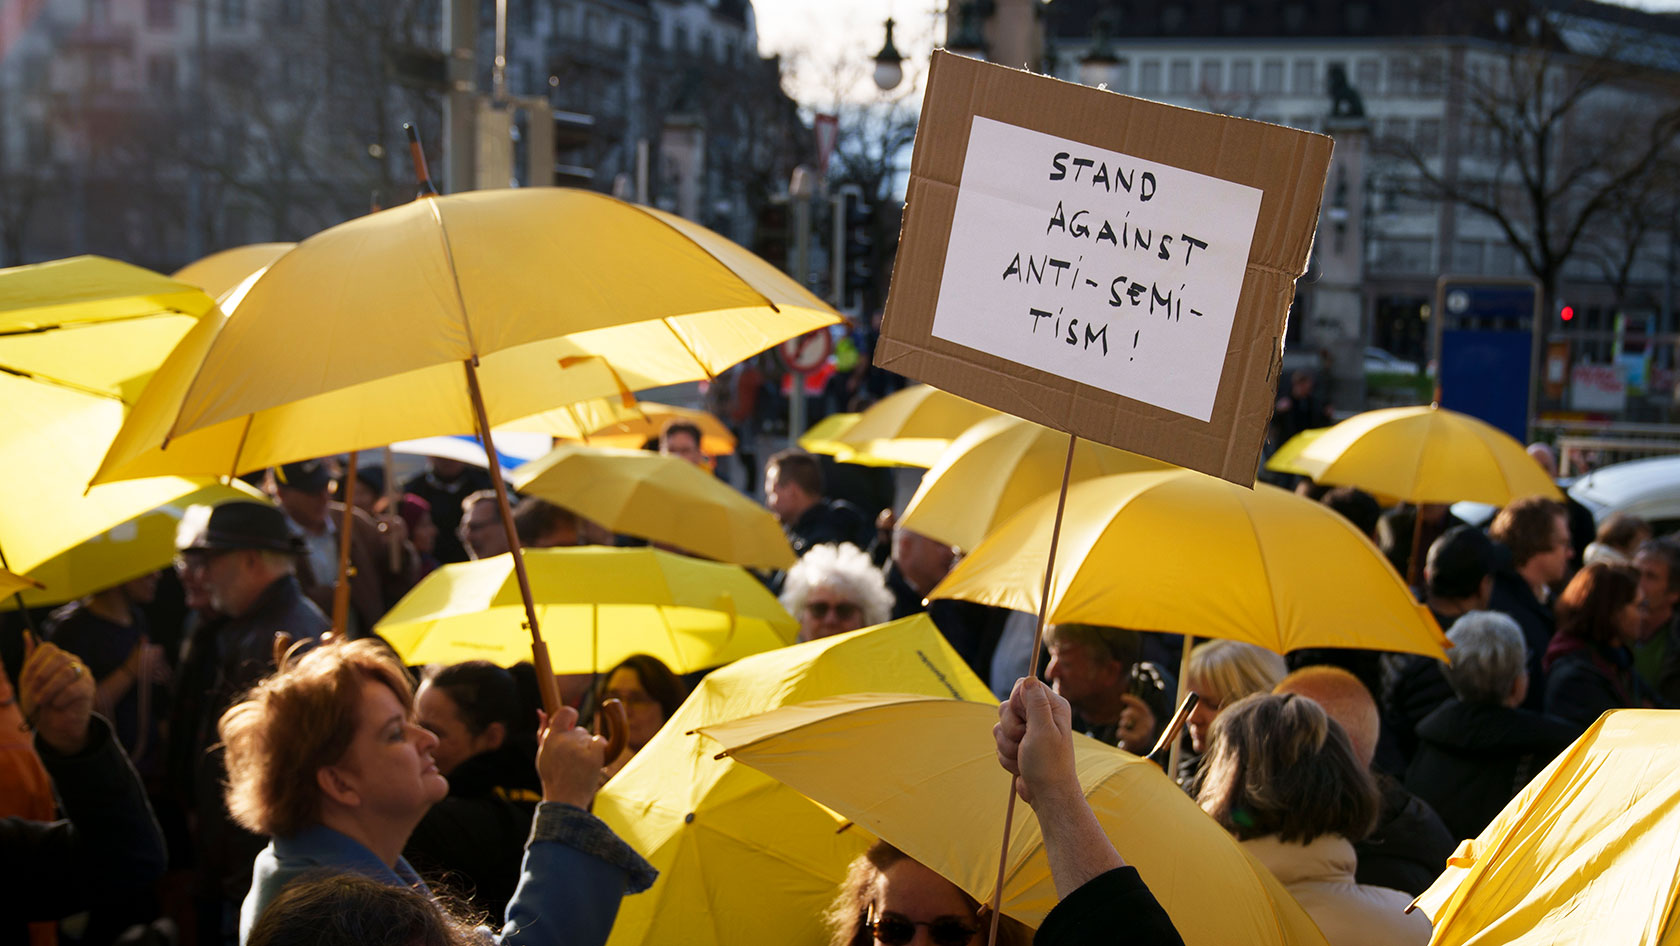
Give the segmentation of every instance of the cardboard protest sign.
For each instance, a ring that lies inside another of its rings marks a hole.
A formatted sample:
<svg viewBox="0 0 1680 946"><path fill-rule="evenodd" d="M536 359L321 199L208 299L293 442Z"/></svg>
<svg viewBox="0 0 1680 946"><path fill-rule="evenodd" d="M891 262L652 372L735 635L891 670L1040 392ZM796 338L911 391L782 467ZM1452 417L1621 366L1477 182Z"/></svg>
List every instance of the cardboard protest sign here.
<svg viewBox="0 0 1680 946"><path fill-rule="evenodd" d="M1306 269L1332 147L1325 136L1141 100L936 52L913 157L904 224L876 364L1043 425L1251 485L1274 400L1283 331L1295 280Z"/></svg>

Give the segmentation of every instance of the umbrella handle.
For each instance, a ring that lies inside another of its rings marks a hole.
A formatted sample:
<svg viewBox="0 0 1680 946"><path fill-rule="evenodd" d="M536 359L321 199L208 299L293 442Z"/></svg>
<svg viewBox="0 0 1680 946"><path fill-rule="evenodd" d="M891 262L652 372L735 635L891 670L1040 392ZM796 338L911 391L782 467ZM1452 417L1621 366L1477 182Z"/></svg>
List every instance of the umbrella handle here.
<svg viewBox="0 0 1680 946"><path fill-rule="evenodd" d="M284 631L275 631L272 642L272 652L275 669L279 670L284 668L286 656L293 642L292 635Z"/></svg>
<svg viewBox="0 0 1680 946"><path fill-rule="evenodd" d="M617 699L607 699L600 706L596 714L597 726L602 736L608 741L603 757L604 764L611 764L624 750L627 740L627 715L624 703Z"/></svg>

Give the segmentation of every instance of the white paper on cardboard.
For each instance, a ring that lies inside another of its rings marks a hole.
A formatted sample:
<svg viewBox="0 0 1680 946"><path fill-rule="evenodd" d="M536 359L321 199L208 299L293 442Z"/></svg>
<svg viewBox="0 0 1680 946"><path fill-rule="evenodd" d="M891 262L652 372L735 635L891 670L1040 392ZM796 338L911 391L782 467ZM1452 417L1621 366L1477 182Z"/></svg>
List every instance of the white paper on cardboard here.
<svg viewBox="0 0 1680 946"><path fill-rule="evenodd" d="M973 120L931 334L942 339L1200 420L1211 418L1262 200L1259 189L978 116Z"/></svg>

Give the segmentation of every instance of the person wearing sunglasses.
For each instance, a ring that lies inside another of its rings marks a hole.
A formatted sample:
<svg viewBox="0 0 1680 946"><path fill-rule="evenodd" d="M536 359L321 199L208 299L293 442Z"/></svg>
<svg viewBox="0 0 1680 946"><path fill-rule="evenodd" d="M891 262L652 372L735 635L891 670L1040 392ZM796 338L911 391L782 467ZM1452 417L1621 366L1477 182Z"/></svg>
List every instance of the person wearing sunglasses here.
<svg viewBox="0 0 1680 946"><path fill-rule="evenodd" d="M615 760L609 760L603 771L603 778L611 778L652 739L682 703L688 693L682 681L665 663L650 655L636 654L626 658L601 677L585 715L585 726L589 723L595 708L611 698L621 701L626 709L626 746Z"/></svg>
<svg viewBox="0 0 1680 946"><path fill-rule="evenodd" d="M780 599L784 607L800 621L799 641L806 642L883 623L891 617L894 599L881 572L866 553L850 543L815 545L788 571Z"/></svg>
<svg viewBox="0 0 1680 946"><path fill-rule="evenodd" d="M853 862L826 919L833 933L830 946L974 946L985 942L991 914L959 887L884 841L877 842ZM998 946L1026 946L1033 941L1030 929L1006 916L999 927Z"/></svg>

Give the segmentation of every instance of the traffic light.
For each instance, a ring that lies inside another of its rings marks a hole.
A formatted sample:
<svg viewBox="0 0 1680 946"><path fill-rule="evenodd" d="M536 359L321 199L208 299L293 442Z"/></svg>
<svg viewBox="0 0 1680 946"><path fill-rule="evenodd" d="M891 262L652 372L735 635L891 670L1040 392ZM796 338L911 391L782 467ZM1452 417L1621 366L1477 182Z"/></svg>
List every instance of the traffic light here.
<svg viewBox="0 0 1680 946"><path fill-rule="evenodd" d="M874 286L875 246L875 207L858 194L845 194L843 257L845 266L843 298L848 299L854 293L866 293Z"/></svg>
<svg viewBox="0 0 1680 946"><path fill-rule="evenodd" d="M767 262L785 272L790 271L790 217L787 197L773 199L759 210L756 222L753 248L755 253Z"/></svg>
<svg viewBox="0 0 1680 946"><path fill-rule="evenodd" d="M1574 307L1566 304L1560 306L1559 313L1561 321L1565 322L1569 322L1573 320L1575 313Z"/></svg>

